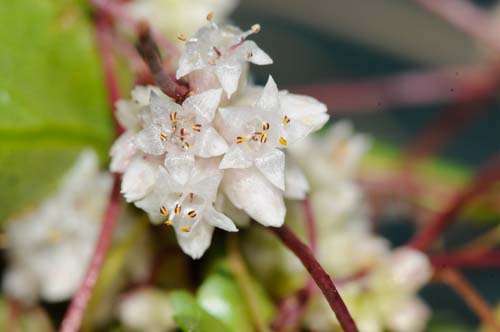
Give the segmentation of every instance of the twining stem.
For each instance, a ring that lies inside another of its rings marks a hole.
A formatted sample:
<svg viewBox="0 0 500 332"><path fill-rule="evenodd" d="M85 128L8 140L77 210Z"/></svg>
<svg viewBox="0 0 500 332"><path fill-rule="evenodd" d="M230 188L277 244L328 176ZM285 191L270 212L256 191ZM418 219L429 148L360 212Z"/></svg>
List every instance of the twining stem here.
<svg viewBox="0 0 500 332"><path fill-rule="evenodd" d="M500 327L491 308L483 298L465 278L461 273L454 269L448 268L444 269L436 270L435 276L437 279L442 281L451 287L462 297L469 307L473 310L483 323L486 323L492 327L496 332L500 332Z"/></svg>
<svg viewBox="0 0 500 332"><path fill-rule="evenodd" d="M426 250L434 241L449 225L453 223L456 217L459 213L469 201L490 188L496 181L500 180L500 153L487 163L478 173L465 189L455 195L442 211L434 215L426 222L423 230L414 236L408 245L420 250Z"/></svg>
<svg viewBox="0 0 500 332"><path fill-rule="evenodd" d="M316 259L310 247L306 245L286 226L283 226L278 228L269 228L300 260L320 289L334 312L341 326L345 332L357 332L358 330L356 325L339 293L331 277L326 272Z"/></svg>
<svg viewBox="0 0 500 332"><path fill-rule="evenodd" d="M240 250L238 246L237 235L231 235L228 237L229 265L248 305L251 317L257 332L270 332L270 329L259 313L259 305L253 289L251 280L249 276L249 273L240 254Z"/></svg>
<svg viewBox="0 0 500 332"><path fill-rule="evenodd" d="M496 250L489 251L475 250L469 252L461 251L462 252L445 253L435 254L430 256L430 260L433 265L437 267L449 267L472 268L496 268L500 267L500 251Z"/></svg>
<svg viewBox="0 0 500 332"><path fill-rule="evenodd" d="M459 251L482 250L488 250L500 244L500 225L497 225L483 234L469 242L462 245L459 249Z"/></svg>
<svg viewBox="0 0 500 332"><path fill-rule="evenodd" d="M149 25L145 22L141 22L138 27L138 36L139 38L137 48L140 54L148 66L155 81L163 92L167 95L179 102L183 101L189 91L187 87L179 84L169 77L165 71L161 59L159 50L157 45L153 38Z"/></svg>
<svg viewBox="0 0 500 332"><path fill-rule="evenodd" d="M433 0L416 0L414 1L436 15L457 27L469 35L495 51L500 53L500 44L495 25L495 20L492 15L474 5L473 1L457 0L443 0L439 1Z"/></svg>
<svg viewBox="0 0 500 332"><path fill-rule="evenodd" d="M114 176L113 186L109 202L105 214L104 219L96 246L90 263L80 287L72 299L59 329L60 332L77 332L80 327L86 307L90 299L94 287L95 287L107 253L111 244L112 239L115 227L118 217L120 199L120 180L118 175Z"/></svg>
<svg viewBox="0 0 500 332"><path fill-rule="evenodd" d="M112 188L100 232L93 255L81 285L72 299L67 310L60 327L59 332L77 332L81 325L85 310L87 306L101 270L106 256L111 244L114 231L118 217L120 198L120 178L118 174L114 175ZM114 64L115 64L113 55L111 51L108 47L108 40L109 22L103 15L97 15L95 24L98 46L102 62L110 109L112 111L116 102L120 97L118 82L116 78ZM117 134L122 130L116 121L115 133Z"/></svg>
<svg viewBox="0 0 500 332"><path fill-rule="evenodd" d="M449 67L444 69L421 71L411 71L386 76L348 81L331 82L304 86L290 87L293 92L312 96L327 104L331 113L376 112L384 109L407 105L423 105L446 102L461 103L482 100L487 96L491 95L491 89L497 81L495 66L487 64L464 67Z"/></svg>

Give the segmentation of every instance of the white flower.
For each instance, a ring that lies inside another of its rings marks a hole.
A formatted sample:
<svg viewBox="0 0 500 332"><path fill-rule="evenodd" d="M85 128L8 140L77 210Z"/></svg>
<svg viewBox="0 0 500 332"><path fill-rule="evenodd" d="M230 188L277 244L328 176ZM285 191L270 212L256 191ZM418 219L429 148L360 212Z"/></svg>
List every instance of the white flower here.
<svg viewBox="0 0 500 332"><path fill-rule="evenodd" d="M273 184L281 190L285 190L285 154L277 148L285 148L303 138L313 131L321 128L328 119L325 105L311 98L289 94L285 91L279 92L275 83L271 76L257 100L249 105L230 106L218 109L223 122L218 126L220 131L231 144L220 165L220 169L239 168L247 168L254 166ZM255 91L251 91L251 95L255 95Z"/></svg>
<svg viewBox="0 0 500 332"><path fill-rule="evenodd" d="M154 92L151 93L150 102L143 115L145 119L144 127L133 140L137 147L145 153L152 155L162 155L166 153L164 165L180 184L185 183L193 170L195 156L206 158L222 155L227 149L227 145L225 141L211 125L223 90L213 89L202 93L194 95L186 99L181 106L165 96L160 95Z"/></svg>
<svg viewBox="0 0 500 332"><path fill-rule="evenodd" d="M141 20L145 19L168 38L173 41L181 33L190 35L196 31L205 21L207 14L210 13L219 21L224 21L229 14L237 6L238 0L135 0L127 1L125 6L128 13L133 17Z"/></svg>
<svg viewBox="0 0 500 332"><path fill-rule="evenodd" d="M33 211L8 221L6 231L9 255L11 264L3 283L6 293L19 296L22 301L31 302L39 296L48 301L59 301L67 299L76 291L80 284L94 248L111 185L111 178L109 174L99 173L97 156L92 150L87 150L82 153L72 169L65 176L57 192ZM24 285L20 280L31 281Z"/></svg>
<svg viewBox="0 0 500 332"><path fill-rule="evenodd" d="M164 168L160 166L159 175L152 192L143 199L135 203L138 207L148 212L151 220L156 223L163 222L174 227L178 241L183 251L195 259L202 256L210 244L214 227L233 232L238 230L233 222L223 214L215 210L213 205L215 201L218 187L222 177L222 171L217 168L217 160L205 159L198 159L190 177L186 183L181 184Z"/></svg>
<svg viewBox="0 0 500 332"><path fill-rule="evenodd" d="M237 89L240 78L245 71L247 62L249 62L259 65L265 65L273 63L271 58L257 46L255 42L246 40L249 35L256 33L260 30L260 25L255 25L249 30L245 32L236 27L227 25L220 27L212 21L207 26L200 28L186 43L186 48L179 60L179 67L176 74L178 79L196 71L202 70L217 77L217 78L229 99Z"/></svg>
<svg viewBox="0 0 500 332"><path fill-rule="evenodd" d="M128 329L144 332L166 332L176 330L176 325L173 319L174 310L167 294L163 291L152 288L143 288L126 295L118 306L118 316L122 324Z"/></svg>

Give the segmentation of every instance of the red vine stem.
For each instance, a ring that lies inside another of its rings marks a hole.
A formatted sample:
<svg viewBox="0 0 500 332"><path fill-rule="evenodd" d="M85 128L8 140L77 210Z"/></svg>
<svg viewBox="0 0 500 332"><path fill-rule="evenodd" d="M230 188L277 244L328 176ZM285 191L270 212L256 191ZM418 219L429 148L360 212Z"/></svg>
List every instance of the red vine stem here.
<svg viewBox="0 0 500 332"><path fill-rule="evenodd" d="M448 268L446 269L437 270L435 274L436 278L444 282L454 289L464 300L467 304L476 314L480 318L483 323L486 323L493 327L496 332L500 332L500 327L495 318L495 316L492 310L483 298L465 278L461 273L454 269Z"/></svg>
<svg viewBox="0 0 500 332"><path fill-rule="evenodd" d="M415 0L415 2L436 15L457 27L469 35L497 52L500 52L500 42L495 27L495 20L485 11L475 6L471 1L457 0Z"/></svg>
<svg viewBox="0 0 500 332"><path fill-rule="evenodd" d="M414 236L409 245L420 250L426 250L434 241L455 219L458 214L469 201L490 188L496 181L500 180L500 154L498 154L483 167L465 189L454 196L441 212L434 215L426 222L423 230Z"/></svg>
<svg viewBox="0 0 500 332"><path fill-rule="evenodd" d="M330 306L334 312L341 326L345 332L357 332L358 330L355 323L350 314L335 285L331 277L326 272L315 258L311 248L306 245L286 226L283 226L278 228L269 228L300 260L324 295Z"/></svg>
<svg viewBox="0 0 500 332"><path fill-rule="evenodd" d="M324 83L298 87L290 87L291 91L312 96L326 103L329 107L330 112L336 113L369 112L379 111L385 108L406 105L423 105L440 102L450 102L459 103L479 100L491 94L491 87L498 82L492 65L475 65L477 66L451 68L426 71L414 71L382 77L349 81Z"/></svg>
<svg viewBox="0 0 500 332"><path fill-rule="evenodd" d="M111 244L114 231L118 219L120 196L120 180L119 175L115 174L113 180L113 185L108 204L104 216L104 218L94 252L81 285L71 301L61 324L59 332L77 332L81 325L85 310L90 299L93 290L96 284L106 256ZM96 19L96 28L97 40L102 62L110 109L113 110L115 102L120 98L118 83L115 75L114 64L114 58L108 43L109 38L108 33L109 23L104 16L100 15ZM121 129L115 121L117 135Z"/></svg>
<svg viewBox="0 0 500 332"><path fill-rule="evenodd" d="M449 267L472 268L496 268L500 267L500 251L496 250L489 251L487 250L474 250L470 251L463 251L451 253L437 254L430 256L430 260L433 265L437 267Z"/></svg>

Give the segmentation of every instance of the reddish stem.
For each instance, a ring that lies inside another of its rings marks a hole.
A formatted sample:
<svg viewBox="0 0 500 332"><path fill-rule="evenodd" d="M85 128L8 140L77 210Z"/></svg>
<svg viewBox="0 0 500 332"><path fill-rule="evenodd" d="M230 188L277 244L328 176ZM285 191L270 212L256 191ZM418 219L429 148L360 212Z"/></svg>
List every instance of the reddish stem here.
<svg viewBox="0 0 500 332"><path fill-rule="evenodd" d="M431 263L437 267L449 267L472 268L500 268L500 251L496 250L490 251L474 250L472 251L464 251L452 253L437 254L430 256Z"/></svg>
<svg viewBox="0 0 500 332"><path fill-rule="evenodd" d="M155 81L163 92L178 102L183 102L189 91L187 87L179 84L169 77L164 70L158 47L152 36L149 26L146 22L142 22L138 28L139 39L137 47L139 52L148 66Z"/></svg>
<svg viewBox="0 0 500 332"><path fill-rule="evenodd" d="M336 316L341 326L345 332L357 332L358 330L355 323L350 314L335 285L331 277L326 272L315 258L311 248L306 245L286 226L283 226L279 228L270 228L271 231L299 258L322 292Z"/></svg>
<svg viewBox="0 0 500 332"><path fill-rule="evenodd" d="M495 331L499 332L500 328L496 320L494 313L487 303L482 297L466 279L461 273L454 269L449 268L445 269L437 270L435 274L436 278L444 282L454 289L464 300L471 309L475 312L482 322L487 324L494 328Z"/></svg>
<svg viewBox="0 0 500 332"><path fill-rule="evenodd" d="M59 332L77 332L80 328L84 313L91 296L93 290L96 284L106 256L110 246L118 217L120 197L120 180L119 175L115 174L113 180L113 185L108 204L104 215L104 219L92 258L88 267L82 283L80 287L72 299L61 324ZM108 36L109 23L106 17L98 15L95 22L98 46L102 60L104 74L110 109L113 111L115 103L120 97L120 91L115 73L115 63L113 55L109 47L109 34ZM118 123L115 121L115 130L117 134L122 130Z"/></svg>
<svg viewBox="0 0 500 332"><path fill-rule="evenodd" d="M450 102L459 103L479 100L491 94L491 87L495 85L497 81L493 65L483 66L462 67L425 71L416 71L376 78L339 82L334 82L291 88L292 92L310 95L326 103L332 113L351 112L368 112L379 111L385 108L406 105L423 105L440 102Z"/></svg>
<svg viewBox="0 0 500 332"><path fill-rule="evenodd" d="M495 26L495 20L490 14L474 5L471 1L457 0L416 0L414 1L436 15L457 27L469 35L497 52L500 52L500 42Z"/></svg>
<svg viewBox="0 0 500 332"><path fill-rule="evenodd" d="M434 215L425 223L424 229L413 238L409 244L411 246L422 251L428 248L434 241L455 219L458 214L469 201L490 188L496 181L500 180L500 154L498 154L483 167L465 189L454 196L441 212Z"/></svg>

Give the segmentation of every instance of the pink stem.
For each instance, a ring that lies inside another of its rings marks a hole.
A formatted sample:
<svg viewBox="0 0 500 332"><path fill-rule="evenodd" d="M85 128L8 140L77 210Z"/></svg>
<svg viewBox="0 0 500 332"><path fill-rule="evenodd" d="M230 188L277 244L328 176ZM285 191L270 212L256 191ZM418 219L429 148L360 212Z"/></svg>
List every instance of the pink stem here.
<svg viewBox="0 0 500 332"><path fill-rule="evenodd" d="M98 279L101 270L108 251L110 247L115 227L117 223L120 199L120 180L119 175L114 175L113 185L108 204L104 215L104 219L92 258L88 267L82 283L72 300L61 323L60 332L77 332L80 328L84 313ZM113 55L108 47L109 43L107 32L109 27L109 23L105 17L101 15L96 18L96 28L97 40L102 62L110 109L113 110L116 102L120 97L118 82L115 75ZM115 122L117 135L121 131L121 127Z"/></svg>
<svg viewBox="0 0 500 332"><path fill-rule="evenodd" d="M475 6L471 1L457 0L416 0L414 1L426 9L457 27L472 37L476 39L497 52L500 52L500 43L495 25L495 19L485 11Z"/></svg>
<svg viewBox="0 0 500 332"><path fill-rule="evenodd" d="M357 332L358 330L355 323L339 293L331 277L326 272L315 258L311 248L306 245L286 226L283 226L279 228L269 228L300 260L320 289L334 312L341 326L345 332Z"/></svg>
<svg viewBox="0 0 500 332"><path fill-rule="evenodd" d="M406 105L423 105L440 102L452 102L459 103L473 101L483 98L491 94L491 87L498 81L492 66L488 66L463 67L427 71L417 71L377 78L338 82L324 83L300 87L289 88L294 92L313 96L328 105L331 113L352 112L368 112L379 111L385 108Z"/></svg>
<svg viewBox="0 0 500 332"><path fill-rule="evenodd" d="M443 268L443 267L466 268L496 268L500 267L500 251L496 250L483 252L480 251L466 252L448 253L431 255L430 258L432 264L436 267Z"/></svg>
<svg viewBox="0 0 500 332"><path fill-rule="evenodd" d="M454 196L441 212L434 215L426 222L423 230L414 236L409 245L420 250L426 250L434 241L455 219L458 214L468 202L491 187L496 181L500 180L500 153L484 166L466 188Z"/></svg>

